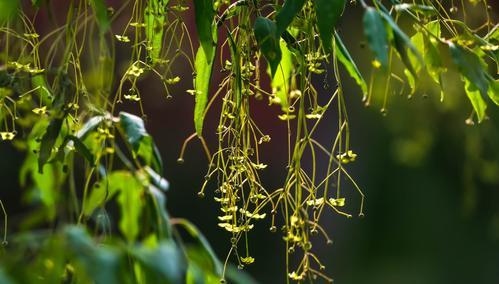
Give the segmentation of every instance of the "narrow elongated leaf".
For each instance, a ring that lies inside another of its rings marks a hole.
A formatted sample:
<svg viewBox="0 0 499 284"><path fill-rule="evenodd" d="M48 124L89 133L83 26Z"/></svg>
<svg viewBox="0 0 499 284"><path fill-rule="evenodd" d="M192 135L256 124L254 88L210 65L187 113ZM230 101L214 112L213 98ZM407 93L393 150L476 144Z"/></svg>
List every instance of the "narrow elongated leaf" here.
<svg viewBox="0 0 499 284"><path fill-rule="evenodd" d="M157 222L155 223L156 231L158 235L158 239L168 239L172 238L171 231L172 233L171 226L169 219L169 215L166 209L166 198L163 192L154 186L149 186L148 191L149 189L149 197L147 200L148 208L153 208L155 213Z"/></svg>
<svg viewBox="0 0 499 284"><path fill-rule="evenodd" d="M38 93L41 97L44 103L46 104L50 103L53 97L49 87L48 86L44 75L40 74L32 77L31 81L34 88L38 88L37 91Z"/></svg>
<svg viewBox="0 0 499 284"><path fill-rule="evenodd" d="M215 54L213 51L211 57L207 57L205 53L205 48L200 47L197 52L195 62L196 77L195 78L195 99L194 120L196 132L198 136L202 136L203 125L204 123L205 111L208 100L208 96L210 88L211 76L212 76L214 59Z"/></svg>
<svg viewBox="0 0 499 284"><path fill-rule="evenodd" d="M426 15L432 15L436 13L437 12L434 7L425 5L410 3L404 3L402 4L397 4L393 6L396 11L398 12L402 11L406 11L417 12Z"/></svg>
<svg viewBox="0 0 499 284"><path fill-rule="evenodd" d="M83 156L89 163L92 167L94 164L94 157L93 155L83 142L77 137L72 135L68 135L67 138L68 139L72 141L75 148L77 152Z"/></svg>
<svg viewBox="0 0 499 284"><path fill-rule="evenodd" d="M213 0L194 0L195 14L195 19L197 32L200 43L200 48L198 48L195 60L195 66L196 75L194 83L195 89L195 97L194 122L197 135L201 137L203 128L206 105L207 105L213 68L215 57L217 41L217 29L215 19L215 13L213 5Z"/></svg>
<svg viewBox="0 0 499 284"><path fill-rule="evenodd" d="M376 60L380 63L383 68L387 68L388 64L388 35L385 28L382 18L377 10L371 7L368 7L365 12L363 18L364 32L367 38L369 47L373 51Z"/></svg>
<svg viewBox="0 0 499 284"><path fill-rule="evenodd" d="M461 74L469 81L469 83L477 88L483 96L487 96L488 86L487 73L481 60L477 55L470 51L454 43L450 42L448 44L453 61L456 65Z"/></svg>
<svg viewBox="0 0 499 284"><path fill-rule="evenodd" d="M276 23L276 32L279 37L287 28L291 23L295 17L302 9L305 3L305 0L286 0L281 8L278 12L275 19Z"/></svg>
<svg viewBox="0 0 499 284"><path fill-rule="evenodd" d="M200 246L210 257L213 269L213 271L216 275L221 276L223 271L223 267L220 261L211 247L208 241L195 225L185 219L177 219L177 224L181 225L198 243Z"/></svg>
<svg viewBox="0 0 499 284"><path fill-rule="evenodd" d="M147 41L149 48L148 58L152 63L156 63L160 59L160 55L162 47L164 28L165 21L166 11L169 0L148 0L147 3L147 7L145 10L144 20L145 22L146 28L145 28Z"/></svg>
<svg viewBox="0 0 499 284"><path fill-rule="evenodd" d="M474 84L473 84L466 78L464 78L465 84L465 90L468 97L477 115L478 121L480 122L485 118L487 105L482 96L480 90L477 89Z"/></svg>
<svg viewBox="0 0 499 284"><path fill-rule="evenodd" d="M315 4L315 8L317 20L317 24L321 40L323 45L327 51L332 51L331 46L333 36L334 28L337 22L344 10L346 2L345 0L317 0L313 3Z"/></svg>
<svg viewBox="0 0 499 284"><path fill-rule="evenodd" d="M287 47L285 41L281 39L280 42L280 48L282 52L282 57L279 65L277 71L272 79L271 85L273 92L279 100L281 107L286 112L289 106L288 99L288 95L290 91L290 84L291 74L293 70L292 56L291 52Z"/></svg>
<svg viewBox="0 0 499 284"><path fill-rule="evenodd" d="M241 104L242 98L242 81L241 68L240 64L232 64L233 71L235 75L235 83L234 90L236 94L236 108L239 109ZM238 63L240 62L240 58L238 49L230 31L228 31L227 35L230 49L231 53L231 59L233 63Z"/></svg>
<svg viewBox="0 0 499 284"><path fill-rule="evenodd" d="M38 160L38 168L40 174L44 173L43 172L43 167L47 162L51 156L52 150L59 135L63 122L63 118L54 118L49 124L43 137L42 138Z"/></svg>
<svg viewBox="0 0 499 284"><path fill-rule="evenodd" d="M213 0L194 0L195 16L195 20L197 32L198 37L201 45L204 51L206 58L211 58L215 49L217 39L216 32L216 28L214 19L215 17L215 11L213 7Z"/></svg>
<svg viewBox="0 0 499 284"><path fill-rule="evenodd" d="M145 167L145 169L149 176L151 180L151 181L155 186L164 191L167 191L169 188L169 182L164 178L153 170L153 169L149 167Z"/></svg>
<svg viewBox="0 0 499 284"><path fill-rule="evenodd" d="M279 64L281 60L282 55L279 43L279 39L276 34L277 29L276 24L272 21L266 18L258 17L255 22L254 27L254 34L260 49L265 57L269 64L271 69L271 74L273 78L277 70Z"/></svg>
<svg viewBox="0 0 499 284"><path fill-rule="evenodd" d="M91 0L90 2L93 10L96 17L97 21L101 34L105 33L110 27L111 23L109 17L108 18L107 8L104 0Z"/></svg>
<svg viewBox="0 0 499 284"><path fill-rule="evenodd" d="M104 119L104 116L95 116L91 118L78 130L78 131L75 136L82 140L84 140L87 136L89 134L97 128Z"/></svg>
<svg viewBox="0 0 499 284"><path fill-rule="evenodd" d="M335 55L337 59L341 62L346 69L349 74L356 82L360 86L362 91L364 95L368 92L366 83L363 77L341 39L339 35L335 32Z"/></svg>
<svg viewBox="0 0 499 284"><path fill-rule="evenodd" d="M118 203L120 206L121 217L119 223L119 228L122 233L126 238L129 242L134 242L139 232L140 223L139 219L141 215L143 204L142 198L143 192L143 186L137 178L131 177L128 184L123 184L117 199Z"/></svg>
<svg viewBox="0 0 499 284"><path fill-rule="evenodd" d="M491 100L497 105L499 106L499 79L495 80L494 80L491 78L489 78L489 84L488 95Z"/></svg>

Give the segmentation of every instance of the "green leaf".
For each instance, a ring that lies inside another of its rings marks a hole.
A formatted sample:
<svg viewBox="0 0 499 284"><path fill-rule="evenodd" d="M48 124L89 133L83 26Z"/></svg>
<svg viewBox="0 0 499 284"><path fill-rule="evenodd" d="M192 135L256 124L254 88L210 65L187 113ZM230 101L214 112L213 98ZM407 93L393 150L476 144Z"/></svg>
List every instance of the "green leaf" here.
<svg viewBox="0 0 499 284"><path fill-rule="evenodd" d="M478 56L471 51L456 44L449 41L448 43L451 55L454 62L457 66L461 74L468 80L470 84L478 89L483 96L487 95L488 88L487 73L481 60Z"/></svg>
<svg viewBox="0 0 499 284"><path fill-rule="evenodd" d="M471 102L472 105L478 118L478 122L482 122L484 118L485 118L487 105L482 96L480 92L475 86L475 85L466 78L464 78L465 84L465 90L468 97Z"/></svg>
<svg viewBox="0 0 499 284"><path fill-rule="evenodd" d="M388 66L388 51L389 53L388 36L382 18L377 10L371 7L367 7L363 17L364 32L367 38L369 47L373 51L376 60L380 63L382 67L386 69Z"/></svg>
<svg viewBox="0 0 499 284"><path fill-rule="evenodd" d="M167 7L169 0L147 0L147 6L145 10L144 20L145 24L145 29L148 47L150 48L148 55L148 59L154 64L160 59L160 55L162 47L164 28L165 20L165 16L167 13Z"/></svg>
<svg viewBox="0 0 499 284"><path fill-rule="evenodd" d="M356 65L340 37L337 33L334 34L335 38L335 55L337 59L341 62L346 69L349 74L356 82L360 86L362 91L364 95L368 93L367 85L362 75Z"/></svg>
<svg viewBox="0 0 499 284"><path fill-rule="evenodd" d="M260 49L265 57L269 64L271 69L271 73L272 77L274 77L282 57L279 40L276 33L277 30L276 25L274 22L266 18L258 17L255 22L254 27L254 34Z"/></svg>
<svg viewBox="0 0 499 284"><path fill-rule="evenodd" d="M83 212L85 216L89 216L99 207L103 206L105 201L112 199L116 193L128 186L128 185L137 187L138 182L134 176L130 172L126 171L114 171L107 175L100 181L94 185L90 193L89 197L85 201L83 205Z"/></svg>
<svg viewBox="0 0 499 284"><path fill-rule="evenodd" d="M202 250L210 257L212 270L213 273L218 276L222 276L223 271L223 267L220 261L211 247L208 241L195 225L185 219L176 219L178 225L180 225L195 239Z"/></svg>
<svg viewBox="0 0 499 284"><path fill-rule="evenodd" d="M258 282L251 277L251 275L240 270L233 265L228 265L226 272L226 276L230 281L231 279L230 283L239 284L258 284Z"/></svg>
<svg viewBox="0 0 499 284"><path fill-rule="evenodd" d="M393 32L393 39L395 47L399 54L402 60L410 72L411 72L415 78L417 75L413 66L409 58L407 51L407 49L411 50L419 62L419 64L424 65L424 61L422 56L417 49L410 39L398 26L395 22L390 15L383 11L381 11L380 14L385 20L391 28Z"/></svg>
<svg viewBox="0 0 499 284"><path fill-rule="evenodd" d="M96 129L105 118L104 116L95 116L88 119L88 120L78 131L75 136L80 139L83 140L93 131Z"/></svg>
<svg viewBox="0 0 499 284"><path fill-rule="evenodd" d="M282 57L277 71L273 77L271 84L273 91L280 102L281 107L283 111L288 111L289 104L288 99L288 95L290 91L291 84L290 83L291 76L293 69L292 55L285 42L282 38L280 41L280 48L282 52Z"/></svg>
<svg viewBox="0 0 499 284"><path fill-rule="evenodd" d="M489 84L488 95L491 100L497 105L499 105L499 79L493 80L491 77L489 80Z"/></svg>
<svg viewBox="0 0 499 284"><path fill-rule="evenodd" d="M128 241L133 242L135 241L138 234L141 222L139 221L143 205L142 197L143 193L143 186L139 180L132 175L128 183L122 185L117 200L121 210L121 215L119 223L119 228ZM109 181L110 183L114 181Z"/></svg>
<svg viewBox="0 0 499 284"><path fill-rule="evenodd" d="M66 227L64 234L67 242L67 249L70 254L81 266L85 272L85 276L93 280L94 283L99 284L117 284L121 283L120 278L121 273L120 266L121 257L119 253L109 248L95 244L83 228L75 226ZM77 275L81 274L82 271L75 269Z"/></svg>
<svg viewBox="0 0 499 284"><path fill-rule="evenodd" d="M75 148L77 152L81 154L89 163L92 167L94 164L94 157L93 155L83 142L77 137L72 135L68 135L67 138L68 139L72 141Z"/></svg>
<svg viewBox="0 0 499 284"><path fill-rule="evenodd" d="M405 3L401 4L397 4L392 7L398 12L405 11L417 12L426 15L433 15L437 12L433 6L429 6L425 5L410 3Z"/></svg>
<svg viewBox="0 0 499 284"><path fill-rule="evenodd" d="M38 170L41 175L43 172L43 167L47 162L51 156L52 150L59 135L61 128L62 128L63 118L55 118L51 120L42 139L40 147L38 162Z"/></svg>
<svg viewBox="0 0 499 284"><path fill-rule="evenodd" d="M182 278L186 271L186 264L181 252L173 241L161 241L158 245L154 246L141 245L132 249L131 253L144 269L145 271L146 283L182 283Z"/></svg>
<svg viewBox="0 0 499 284"><path fill-rule="evenodd" d="M332 51L331 44L333 36L334 28L338 20L343 12L345 8L346 0L316 0L314 1L317 20L317 24L321 40L324 47L328 52Z"/></svg>
<svg viewBox="0 0 499 284"><path fill-rule="evenodd" d="M194 0L195 16L195 20L198 37L206 58L210 58L214 57L214 55L217 39L216 33L217 33L215 22L215 11L213 7L213 0Z"/></svg>
<svg viewBox="0 0 499 284"><path fill-rule="evenodd" d="M53 97L53 96L47 83L44 75L40 74L36 75L31 78L33 88L38 88L37 91L44 103L50 103L50 102Z"/></svg>
<svg viewBox="0 0 499 284"><path fill-rule="evenodd" d="M154 186L149 186L148 191L149 189L149 197L151 197L146 200L152 204L148 204L148 209L153 208L156 216L156 230L159 239L171 239L171 225L169 219L169 215L166 209L166 198L163 192L159 190Z"/></svg>
<svg viewBox="0 0 499 284"><path fill-rule="evenodd" d="M213 70L213 66L215 53L212 51L212 57L206 57L205 49L201 47L198 50L196 55L195 64L196 75L194 85L195 83L195 100L194 119L195 127L197 135L201 137L203 128L206 107L208 100L208 95L210 88L211 78Z"/></svg>
<svg viewBox="0 0 499 284"><path fill-rule="evenodd" d="M91 5L97 20L98 26L101 34L104 34L110 28L111 24L109 17L108 18L107 8L104 0L91 0L90 3Z"/></svg>
<svg viewBox="0 0 499 284"><path fill-rule="evenodd" d="M127 142L132 146L133 154L142 158L147 165L154 165L154 169L159 172L163 173L163 166L161 157L159 152L151 136L148 134L143 121L140 117L124 112L120 112L120 124L123 129L125 133Z"/></svg>
<svg viewBox="0 0 499 284"><path fill-rule="evenodd" d="M305 3L305 0L286 0L281 8L278 12L275 19L276 23L276 34L279 36L284 32L291 23L295 17L302 9Z"/></svg>
<svg viewBox="0 0 499 284"><path fill-rule="evenodd" d="M217 38L217 30L215 20L215 11L213 5L213 0L194 0L195 16L195 20L197 32L200 43L200 47L197 52L195 60L195 66L196 75L194 83L195 89L195 97L194 122L197 135L201 138L203 128L205 113L210 87L211 79L216 52Z"/></svg>
<svg viewBox="0 0 499 284"><path fill-rule="evenodd" d="M9 20L17 14L17 10L19 5L19 0L0 0L0 23L4 21Z"/></svg>
<svg viewBox="0 0 499 284"><path fill-rule="evenodd" d="M227 35L230 49L231 53L231 59L233 63L232 66L235 76L234 85L233 89L236 95L235 97L236 99L236 109L239 110L241 105L242 97L242 81L241 68L240 64L234 64L234 63L238 63L240 62L240 58L238 50L238 48L229 30L227 33Z"/></svg>
<svg viewBox="0 0 499 284"><path fill-rule="evenodd" d="M151 181L155 186L164 191L167 191L169 187L169 182L164 178L152 169L149 167L145 167L145 169L149 176L151 180Z"/></svg>

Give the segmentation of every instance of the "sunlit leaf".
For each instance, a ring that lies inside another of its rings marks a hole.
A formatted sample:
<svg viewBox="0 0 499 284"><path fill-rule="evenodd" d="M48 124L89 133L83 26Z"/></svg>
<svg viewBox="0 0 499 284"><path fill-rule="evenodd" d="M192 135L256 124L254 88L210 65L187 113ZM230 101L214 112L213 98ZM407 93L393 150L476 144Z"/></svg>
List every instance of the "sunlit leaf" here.
<svg viewBox="0 0 499 284"><path fill-rule="evenodd" d="M337 59L341 62L349 74L356 82L360 86L362 90L363 94L367 94L368 90L367 89L367 85L362 75L356 65L353 59L350 55L347 49L341 39L339 35L335 32L335 55Z"/></svg>
<svg viewBox="0 0 499 284"><path fill-rule="evenodd" d="M254 33L260 49L270 66L271 70L272 77L274 76L281 60L282 55L279 42L279 39L276 34L277 29L276 24L272 21L266 18L258 17L255 22L254 27Z"/></svg>
<svg viewBox="0 0 499 284"><path fill-rule="evenodd" d="M152 63L156 63L160 59L160 55L162 47L164 28L165 21L166 11L169 0L151 0L147 1L147 5L144 16L146 37L149 51L148 54L148 58Z"/></svg>
<svg viewBox="0 0 499 284"><path fill-rule="evenodd" d="M497 105L499 105L499 79L494 80L492 79L489 80L489 85L488 94L489 98Z"/></svg>
<svg viewBox="0 0 499 284"><path fill-rule="evenodd" d="M291 75L293 68L292 55L285 42L282 38L280 41L280 48L282 53L282 57L280 63L276 72L272 79L271 84L273 91L280 102L281 106L284 111L288 111L287 110L289 106L288 99L288 95L290 91L290 83Z"/></svg>
<svg viewBox="0 0 499 284"><path fill-rule="evenodd" d="M344 10L346 2L345 0L316 0L314 3L317 20L317 24L321 40L324 47L327 51L331 51L332 46L331 45L332 40L335 26L337 22Z"/></svg>
<svg viewBox="0 0 499 284"><path fill-rule="evenodd" d="M123 183L118 196L117 201L120 206L121 218L120 216L119 226L120 230L127 240L131 242L135 241L138 234L141 222L140 221L141 211L142 213L143 202L142 198L143 194L143 185L135 178L133 177L128 179L129 183L124 183L121 181L119 182ZM109 180L110 184L116 181Z"/></svg>
<svg viewBox="0 0 499 284"><path fill-rule="evenodd" d="M363 18L364 32L367 38L369 47L373 51L376 61L380 63L383 68L387 68L388 64L388 53L389 49L388 42L388 35L385 28L382 18L377 10L371 7L368 7L365 12Z"/></svg>
<svg viewBox="0 0 499 284"><path fill-rule="evenodd" d="M406 11L417 12L426 15L432 15L436 13L436 9L432 6L410 3L403 3L401 4L397 4L393 6L396 11L398 12L402 11Z"/></svg>
<svg viewBox="0 0 499 284"><path fill-rule="evenodd" d="M33 76L31 80L32 82L33 88L37 88L37 92L40 96L42 99L44 103L48 103L52 100L53 96L49 87L47 83L44 75L40 74Z"/></svg>
<svg viewBox="0 0 499 284"><path fill-rule="evenodd" d="M213 0L194 0L195 16L195 20L198 38L203 49L206 58L213 58L217 39L216 33L217 33L214 19L215 17L215 11L213 7Z"/></svg>
<svg viewBox="0 0 499 284"><path fill-rule="evenodd" d="M485 117L486 113L487 105L482 96L480 90L479 90L466 78L464 78L465 82L465 90L468 97L474 109L477 116L479 122L481 122Z"/></svg>
<svg viewBox="0 0 499 284"><path fill-rule="evenodd" d="M402 60L410 72L411 72L415 78L417 75L411 62L407 50L413 51L412 52L415 56L419 62L419 64L424 65L424 61L422 56L417 49L410 39L399 27L395 22L390 15L383 11L379 12L391 28L393 32L393 37L394 45L400 56Z"/></svg>
<svg viewBox="0 0 499 284"><path fill-rule="evenodd" d="M206 57L205 50L204 48L199 48L196 55L195 64L196 75L195 80L195 97L194 120L196 132L198 136L202 136L203 127L206 107L208 100L208 95L209 93L215 53L212 51L212 57Z"/></svg>
<svg viewBox="0 0 499 284"><path fill-rule="evenodd" d="M203 125L204 123L205 110L208 100L209 93L214 60L217 40L217 31L215 21L215 12L213 6L213 0L194 0L195 14L195 20L197 33L200 43L200 47L196 53L195 64L196 77L194 82L195 88L195 100L194 119L195 129L198 136L202 136Z"/></svg>

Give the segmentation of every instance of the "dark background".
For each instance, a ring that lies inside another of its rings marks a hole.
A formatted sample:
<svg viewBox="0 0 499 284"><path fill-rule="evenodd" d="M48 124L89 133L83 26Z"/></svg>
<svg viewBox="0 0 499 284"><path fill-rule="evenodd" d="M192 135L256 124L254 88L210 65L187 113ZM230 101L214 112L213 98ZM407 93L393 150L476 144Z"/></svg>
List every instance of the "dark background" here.
<svg viewBox="0 0 499 284"><path fill-rule="evenodd" d="M360 90L347 75L342 73L350 120L352 149L359 155L358 160L348 168L366 194L365 218L346 219L333 213L324 214L323 222L335 244L327 246L323 240L317 238L314 248L325 262L327 274L340 284L384 283L428 283L499 283L499 109L489 101L488 119L479 125L469 126L463 123L472 111L458 76L451 70L445 79L446 97L442 104L439 100L439 92L426 91L427 98L419 92L409 101L406 96L390 95L387 117L380 114L380 98L369 108L363 107ZM172 216L187 218L200 227L220 257L224 258L230 246L229 236L217 226L217 204L212 200L214 187L209 188L206 199L199 199L196 194L204 180L207 162L200 144L195 141L189 144L183 166L176 163L183 140L194 132L192 117L194 98L183 91L190 88L190 71L184 61L179 63L175 70L184 80L172 90L173 99L166 100L159 83L150 78L141 82L145 111L148 115L147 126L159 147L165 162L165 175L172 185L168 195L168 208ZM278 107L267 107L267 100L254 102L254 119L261 128L271 134L273 140L261 148L263 161L270 165L262 174L263 183L267 189L279 188L284 183L286 159L285 124L277 119ZM261 221L251 233L250 250L256 262L247 269L260 283L285 283L284 243L280 234L270 234L268 221ZM24 155L6 143L0 143L0 196L11 216L22 214L23 207L17 175ZM345 42L367 78L369 73L370 52L362 46L361 8L349 6L339 26ZM319 141L330 142L336 131L335 113L329 113L319 132ZM214 133L217 117L216 108L209 112L204 133L212 149L216 146ZM352 212L358 211L358 196L352 192L347 207ZM332 90L324 90L321 96L326 99ZM128 106L124 109L138 112L138 107ZM188 26L193 27L192 17L187 15ZM483 15L470 13L479 20Z"/></svg>

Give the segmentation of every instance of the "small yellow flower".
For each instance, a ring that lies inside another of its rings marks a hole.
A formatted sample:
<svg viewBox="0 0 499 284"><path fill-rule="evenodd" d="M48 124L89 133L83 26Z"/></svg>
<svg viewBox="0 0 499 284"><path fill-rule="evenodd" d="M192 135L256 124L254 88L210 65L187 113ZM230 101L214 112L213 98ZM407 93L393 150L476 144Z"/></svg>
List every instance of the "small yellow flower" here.
<svg viewBox="0 0 499 284"><path fill-rule="evenodd" d="M241 257L240 259L242 263L247 264L251 264L253 263L255 259L252 257L250 256L246 256L248 257Z"/></svg>
<svg viewBox="0 0 499 284"><path fill-rule="evenodd" d="M130 40L127 36L115 35L115 36L118 41L127 43L131 41Z"/></svg>
<svg viewBox="0 0 499 284"><path fill-rule="evenodd" d="M294 271L288 274L289 278L293 280L300 281L304 279L305 275L303 273L299 274L298 274Z"/></svg>
<svg viewBox="0 0 499 284"><path fill-rule="evenodd" d="M0 136L4 141L13 140L15 136L15 133L13 132L0 132Z"/></svg>
<svg viewBox="0 0 499 284"><path fill-rule="evenodd" d="M172 85L177 83L180 82L180 77L176 76L177 77L167 79L165 80L167 84Z"/></svg>
<svg viewBox="0 0 499 284"><path fill-rule="evenodd" d="M289 114L291 115L285 114L281 114L283 115L278 115L278 118L284 121L289 120L295 119L296 117L296 115Z"/></svg>
<svg viewBox="0 0 499 284"><path fill-rule="evenodd" d="M330 198L329 201L332 206L334 206L343 207L345 204L345 198L340 198L336 199L334 198Z"/></svg>
<svg viewBox="0 0 499 284"><path fill-rule="evenodd" d="M137 65L133 65L127 70L126 74L131 76L138 77L144 72L144 69L136 66Z"/></svg>
<svg viewBox="0 0 499 284"><path fill-rule="evenodd" d="M372 63L373 67L376 67L374 68L378 69L382 66L381 62L377 60L373 60Z"/></svg>
<svg viewBox="0 0 499 284"><path fill-rule="evenodd" d="M41 115L46 114L47 107L45 106L37 108L36 108L32 110L32 112L38 115Z"/></svg>
<svg viewBox="0 0 499 284"><path fill-rule="evenodd" d="M124 98L128 100L135 101L140 101L140 97L136 94L128 94L124 95Z"/></svg>

